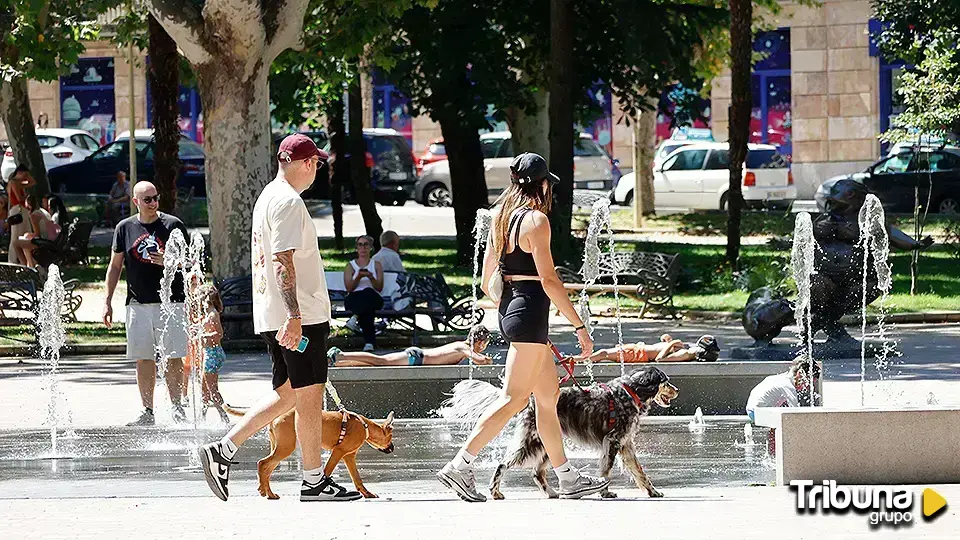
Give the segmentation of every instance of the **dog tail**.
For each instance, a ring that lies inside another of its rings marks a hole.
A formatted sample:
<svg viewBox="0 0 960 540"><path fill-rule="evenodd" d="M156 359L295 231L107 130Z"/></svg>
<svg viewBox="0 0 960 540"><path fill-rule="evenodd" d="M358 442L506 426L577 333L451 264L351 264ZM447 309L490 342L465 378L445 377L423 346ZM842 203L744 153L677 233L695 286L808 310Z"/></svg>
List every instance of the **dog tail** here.
<svg viewBox="0 0 960 540"><path fill-rule="evenodd" d="M449 398L443 401L437 413L441 418L472 423L477 422L487 408L495 402L500 392L499 388L487 382L474 379L459 381L454 387L453 391Z"/></svg>
<svg viewBox="0 0 960 540"><path fill-rule="evenodd" d="M222 405L223 410L232 415L242 417L247 411L250 407L233 407L227 404Z"/></svg>

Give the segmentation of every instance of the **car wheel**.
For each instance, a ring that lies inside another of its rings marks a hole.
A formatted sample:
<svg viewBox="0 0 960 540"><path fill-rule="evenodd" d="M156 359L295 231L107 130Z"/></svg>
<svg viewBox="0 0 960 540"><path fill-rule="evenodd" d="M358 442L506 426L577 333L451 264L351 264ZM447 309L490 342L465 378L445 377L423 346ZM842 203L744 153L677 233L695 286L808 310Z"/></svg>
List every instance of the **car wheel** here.
<svg viewBox="0 0 960 540"><path fill-rule="evenodd" d="M425 196L424 197L424 205L430 207L448 207L452 205L452 199L450 191L442 184L436 183L427 187Z"/></svg>
<svg viewBox="0 0 960 540"><path fill-rule="evenodd" d="M623 203L623 206L630 206L633 204L634 192L630 191L626 196Z"/></svg>
<svg viewBox="0 0 960 540"><path fill-rule="evenodd" d="M948 215L956 215L960 214L960 202L958 199L951 197L945 197L938 203L938 213Z"/></svg>
<svg viewBox="0 0 960 540"><path fill-rule="evenodd" d="M727 211L728 199L728 195L729 194L725 193L721 196L719 203L719 210L723 211Z"/></svg>

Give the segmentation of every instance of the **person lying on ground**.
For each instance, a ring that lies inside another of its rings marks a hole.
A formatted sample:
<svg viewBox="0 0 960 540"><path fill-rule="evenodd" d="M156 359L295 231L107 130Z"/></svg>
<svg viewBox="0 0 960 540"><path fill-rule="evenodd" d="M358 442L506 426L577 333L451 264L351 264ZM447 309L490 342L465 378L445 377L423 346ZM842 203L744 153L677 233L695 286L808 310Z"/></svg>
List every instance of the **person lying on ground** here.
<svg viewBox="0 0 960 540"><path fill-rule="evenodd" d="M660 343L648 344L641 341L634 344L624 344L622 349L623 363L669 362L684 362L691 361L712 362L718 359L720 349L716 339L710 335L704 335L692 346L687 346L680 340L675 340L668 334L662 334ZM619 362L621 358L621 352L618 347L597 350L589 357L592 362L607 361Z"/></svg>
<svg viewBox="0 0 960 540"><path fill-rule="evenodd" d="M418 347L411 347L403 351L380 355L367 352L344 352L333 346L328 351L327 356L332 366L343 367L390 366L449 365L459 364L465 358L478 365L488 365L492 363L492 358L482 353L488 346L490 339L490 332L485 327L478 325L471 329L466 339L431 349L422 349Z"/></svg>

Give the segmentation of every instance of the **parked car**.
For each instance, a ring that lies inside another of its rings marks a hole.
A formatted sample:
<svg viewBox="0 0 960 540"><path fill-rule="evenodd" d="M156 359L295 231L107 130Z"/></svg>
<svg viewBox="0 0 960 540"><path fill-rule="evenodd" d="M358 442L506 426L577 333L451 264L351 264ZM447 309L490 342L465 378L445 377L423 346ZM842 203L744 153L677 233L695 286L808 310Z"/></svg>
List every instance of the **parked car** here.
<svg viewBox="0 0 960 540"><path fill-rule="evenodd" d="M697 209L716 209L725 210L727 206L729 182L729 147L727 143L695 143L679 147L665 159L662 166L654 170L654 183L655 201L658 206ZM749 144L741 189L747 205L753 207L789 206L796 197L796 189L786 160L773 145ZM613 193L613 202L628 205L632 203L636 184L635 172L622 177Z"/></svg>
<svg viewBox="0 0 960 540"><path fill-rule="evenodd" d="M86 131L74 129L58 129L36 129L36 136L42 152L46 170L48 171L56 167L82 161L100 148L99 143ZM5 147L3 160L0 166L0 174L5 182L17 165L15 161L12 149Z"/></svg>
<svg viewBox="0 0 960 540"><path fill-rule="evenodd" d="M601 146L588 134L582 134L574 146L574 188L607 192L611 189L621 174L617 166L618 162L610 158ZM494 132L481 135L481 149L484 159L485 177L488 190L488 201L492 202L510 185L510 165L516 154L510 132ZM426 206L449 206L452 202L452 192L448 160L443 160L426 165L417 183L415 199Z"/></svg>
<svg viewBox="0 0 960 540"><path fill-rule="evenodd" d="M899 154L882 158L862 172L834 177L829 179L819 186L815 196L819 209L824 212L825 195L833 184L842 179L852 179L862 183L879 198L886 211L912 213L915 202L915 190L919 188L919 200L924 206L930 194L930 212L952 215L960 214L960 151L948 148L933 150L923 148L919 151L908 150Z"/></svg>
<svg viewBox="0 0 960 540"><path fill-rule="evenodd" d="M138 139L150 139L154 138L155 130L152 128L135 129L135 137ZM116 137L115 141L125 140L129 140L130 135L129 130L125 130ZM181 132L180 137L181 140L192 140L185 134Z"/></svg>
<svg viewBox="0 0 960 540"><path fill-rule="evenodd" d="M417 181L417 173L412 149L403 136L393 129L371 128L362 130L366 147L365 158L367 167L371 170L370 180L376 201L381 204L403 205L414 196L414 188ZM343 201L349 204L357 202L352 181L348 181L343 190ZM323 149L331 155L331 164L339 158L331 153L329 141ZM352 154L348 153L344 157L348 164Z"/></svg>
<svg viewBox="0 0 960 540"><path fill-rule="evenodd" d="M443 137L434 139L427 144L422 154L416 158L417 171L418 175L422 174L423 167L431 163L448 159L447 158Z"/></svg>
<svg viewBox="0 0 960 540"><path fill-rule="evenodd" d="M107 194L116 179L116 173L121 170L129 172L129 139L112 142L81 161L52 169L47 173L53 191L64 193L86 193ZM181 169L177 182L177 188L193 188L195 196L206 197L205 172L205 155L203 149L199 144L187 139L181 139L178 144ZM136 137L135 141L137 156L137 180L152 180L154 176L154 142L149 138Z"/></svg>
<svg viewBox="0 0 960 540"><path fill-rule="evenodd" d="M700 128L680 127L674 129L669 139L663 140L658 146L654 155L653 169L658 169L669 155L682 146L693 144L699 142L714 142L712 131L706 128Z"/></svg>
<svg viewBox="0 0 960 540"><path fill-rule="evenodd" d="M305 199L330 199L330 191L329 170L320 170L322 178L315 178L314 182L308 189L301 193L301 197ZM329 143L329 138L325 131L318 130L316 131L303 131L299 133L312 139L318 148L324 149ZM279 135L275 134L271 156L276 156L279 150L279 147L283 139L292 133L286 133Z"/></svg>

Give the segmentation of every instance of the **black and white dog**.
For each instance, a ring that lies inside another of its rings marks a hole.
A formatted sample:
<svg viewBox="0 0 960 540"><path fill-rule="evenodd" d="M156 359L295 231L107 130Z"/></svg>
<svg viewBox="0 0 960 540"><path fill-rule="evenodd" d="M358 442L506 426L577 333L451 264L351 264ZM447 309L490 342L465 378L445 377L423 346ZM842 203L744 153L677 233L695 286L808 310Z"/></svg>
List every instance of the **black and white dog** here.
<svg viewBox="0 0 960 540"><path fill-rule="evenodd" d="M638 486L646 491L650 497L663 497L662 493L653 486L637 459L633 439L640 418L647 414L652 402L667 408L679 392L660 369L652 366L643 366L627 375L588 389L569 387L561 389L558 404L558 415L563 433L575 443L600 450L599 475L608 477L618 454ZM537 432L534 399L521 413L515 439L508 450L506 461L498 466L491 483L491 494L494 499L504 499L500 486L504 472L511 467L533 466L535 480L542 492L551 498L557 498L557 493L547 482L548 457ZM441 412L444 417L466 420L481 412L499 396L500 389L483 381L469 380L456 384L452 397L445 402ZM607 489L600 494L605 498L617 497Z"/></svg>

